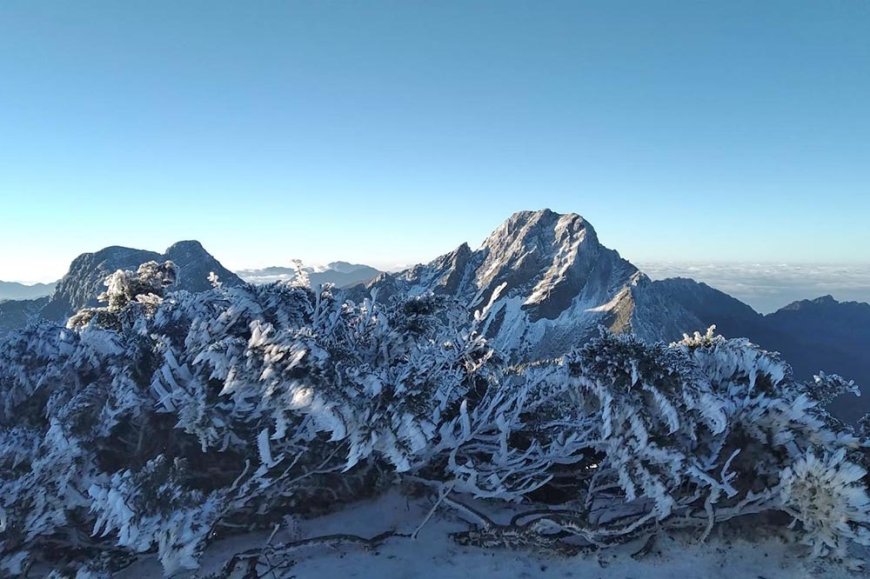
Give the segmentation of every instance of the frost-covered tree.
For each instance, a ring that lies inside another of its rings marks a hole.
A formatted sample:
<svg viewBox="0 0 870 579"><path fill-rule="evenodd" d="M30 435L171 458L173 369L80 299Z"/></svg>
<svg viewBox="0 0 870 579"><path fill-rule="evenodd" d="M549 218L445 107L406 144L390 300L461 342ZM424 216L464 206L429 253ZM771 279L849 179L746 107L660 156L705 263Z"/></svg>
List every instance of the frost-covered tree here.
<svg viewBox="0 0 870 579"><path fill-rule="evenodd" d="M162 264L151 261L140 265L137 271L125 270L118 270L106 278L105 283L107 290L98 296L99 301L106 302L106 307L94 308L86 308L71 317L67 325L71 328L81 327L94 320L102 327L118 327L118 316L130 303L136 303L145 314L152 314L162 299L165 289L175 283L177 276L177 268L173 262L167 261ZM132 314L139 313L137 309Z"/></svg>

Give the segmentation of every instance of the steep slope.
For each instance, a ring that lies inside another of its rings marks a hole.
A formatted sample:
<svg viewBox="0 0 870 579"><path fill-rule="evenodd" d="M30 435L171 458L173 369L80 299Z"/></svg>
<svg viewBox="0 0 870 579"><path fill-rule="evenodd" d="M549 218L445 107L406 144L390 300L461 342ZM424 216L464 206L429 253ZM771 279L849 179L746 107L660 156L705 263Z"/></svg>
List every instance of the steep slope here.
<svg viewBox="0 0 870 579"><path fill-rule="evenodd" d="M810 380L820 371L839 374L855 381L861 387L863 395L858 401L850 395L834 402L831 409L834 414L852 423L870 410L870 304L853 302L838 302L830 296L795 302L771 314L763 316L738 300L705 284L686 279L675 278L653 282L642 292L635 292L636 303L634 325L635 332L647 340L661 339L668 341L678 339L682 333L715 324L719 333L727 337L745 337L769 350L779 352L791 365L798 379ZM687 318L686 314L698 319L694 326L679 327Z"/></svg>
<svg viewBox="0 0 870 579"><path fill-rule="evenodd" d="M205 250L198 241L191 240L178 242L169 247L161 259L173 261L178 268L178 278L173 290L181 289L193 292L205 291L213 287L208 278L211 273L215 273L218 277L220 282L228 286L236 286L244 283L238 276L223 266L218 260Z"/></svg>
<svg viewBox="0 0 870 579"><path fill-rule="evenodd" d="M763 316L744 303L703 283L684 278L672 278L639 284L635 289L634 294L636 304L632 321L632 330L647 341L663 340L668 342L680 339L684 333L703 330L712 325L716 325L717 332L727 337L752 336L753 338L765 336L767 331Z"/></svg>
<svg viewBox="0 0 870 579"><path fill-rule="evenodd" d="M13 330L23 327L33 318L37 317L48 302L48 297L31 300L9 300L0 302L0 337Z"/></svg>
<svg viewBox="0 0 870 579"><path fill-rule="evenodd" d="M63 320L73 312L83 307L96 304L98 295L104 291L104 281L107 276L118 269L132 269L145 262L162 259L162 255L156 252L115 246L111 246L92 253L81 254L73 260L68 271L58 283L54 293L41 313L43 317L53 320Z"/></svg>
<svg viewBox="0 0 870 579"><path fill-rule="evenodd" d="M31 285L23 284L16 282L10 282L0 281L0 302L7 300L33 300L52 295L56 283L39 283Z"/></svg>
<svg viewBox="0 0 870 579"><path fill-rule="evenodd" d="M63 320L73 312L83 307L96 304L98 295L104 291L104 279L118 269L134 269L144 262L172 260L179 268L178 280L172 289L199 292L211 287L208 277L210 272L215 272L223 283L231 286L244 283L240 278L225 268L196 241L183 241L173 245L162 254L156 252L115 246L106 248L94 253L86 253L79 256L73 261L68 272L58 283L54 293L41 313L42 317L53 320Z"/></svg>
<svg viewBox="0 0 870 579"><path fill-rule="evenodd" d="M615 251L602 246L593 227L577 214L562 215L546 210L516 212L486 239L480 249L473 250L466 244L426 265L420 265L395 275L383 274L370 286L386 296L400 292L414 295L429 291L457 297L471 309L487 313L484 331L497 348L510 357L519 361L560 355L595 334L601 324L615 331L631 330L635 287L649 283L648 279ZM679 314L686 318L675 323L685 325L695 322L681 309Z"/></svg>
<svg viewBox="0 0 870 579"><path fill-rule="evenodd" d="M855 420L870 410L870 304L855 302L838 302L829 295L820 298L795 302L765 317L765 325L768 331L770 347L759 338L759 343L780 352L792 365L798 376L810 376L820 370L835 372L854 380L862 387L863 397L859 400L849 397L835 401L832 406L832 412L849 420Z"/></svg>
<svg viewBox="0 0 870 579"><path fill-rule="evenodd" d="M765 317L744 303L705 284L683 278L652 281L617 253L601 245L593 227L578 215L543 210L518 212L493 232L476 251L465 244L431 262L396 274L382 274L366 288L356 287L347 292L355 300L376 287L380 300L399 293L414 295L429 291L458 298L472 312L486 312L485 334L500 351L516 362L559 356L593 336L602 325L616 332L634 332L646 341L675 341L685 333L701 331L715 324L719 333L727 337L746 337L769 350L781 352L800 378L809 379L820 370L835 372L856 380L868 396L856 402L854 398L834 404L836 414L850 421L870 410L870 309L870 304L840 304L829 298L794 304Z"/></svg>

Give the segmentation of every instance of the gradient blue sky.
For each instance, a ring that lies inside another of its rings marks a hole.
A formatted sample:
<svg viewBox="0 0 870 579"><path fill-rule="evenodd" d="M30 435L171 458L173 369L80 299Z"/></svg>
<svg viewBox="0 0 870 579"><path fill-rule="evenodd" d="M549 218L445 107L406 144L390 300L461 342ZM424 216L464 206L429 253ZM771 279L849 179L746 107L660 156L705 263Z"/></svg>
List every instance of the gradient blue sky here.
<svg viewBox="0 0 870 579"><path fill-rule="evenodd" d="M114 244L161 250L178 239L196 238L228 266L236 268L342 258L383 266L427 260L467 240L474 245L514 210L543 207L580 213L594 224L602 240L632 260L870 262L870 2L860 0L698 1L228 2L65 2L4 0L0 10L0 279L49 280L59 277L75 254Z"/></svg>

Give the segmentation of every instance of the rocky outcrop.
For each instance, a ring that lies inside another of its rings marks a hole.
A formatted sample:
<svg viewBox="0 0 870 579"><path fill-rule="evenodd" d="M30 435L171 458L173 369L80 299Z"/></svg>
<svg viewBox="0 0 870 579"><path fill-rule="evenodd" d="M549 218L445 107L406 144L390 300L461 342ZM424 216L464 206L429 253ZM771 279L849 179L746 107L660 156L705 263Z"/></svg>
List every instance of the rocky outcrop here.
<svg viewBox="0 0 870 579"><path fill-rule="evenodd" d="M211 287L208 277L211 272L216 273L222 283L233 286L244 283L239 277L225 268L196 241L183 241L173 245L162 254L156 252L115 246L106 248L96 252L82 254L73 261L68 272L58 283L54 293L40 313L43 318L61 322L81 308L98 305L97 297L105 290L104 282L107 276L119 269L134 270L144 262L172 260L178 268L178 278L171 290L205 291Z"/></svg>

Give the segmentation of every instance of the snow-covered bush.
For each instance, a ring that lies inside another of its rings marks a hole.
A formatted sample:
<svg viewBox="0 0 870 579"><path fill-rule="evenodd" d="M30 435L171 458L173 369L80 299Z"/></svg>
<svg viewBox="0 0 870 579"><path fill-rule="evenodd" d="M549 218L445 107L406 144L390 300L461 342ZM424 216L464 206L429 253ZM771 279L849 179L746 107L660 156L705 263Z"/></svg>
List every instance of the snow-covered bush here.
<svg viewBox="0 0 870 579"><path fill-rule="evenodd" d="M565 530L595 541L627 535L656 521L701 525L707 534L717 521L770 510L796 511L784 489L794 465L816 452L857 454L868 446L866 439L827 415L817 399L821 377L811 384L796 382L787 363L744 340L727 340L708 332L671 345L645 344L632 337L605 334L555 362L532 365L504 376L473 409L462 408L459 416L444 425L441 444L450 447L445 478L456 479L456 488L487 498L555 500L571 514L547 518ZM841 546L864 535L843 530L864 525L869 506L858 500L834 526L833 539ZM846 488L831 490L853 497L865 492L866 479L857 478ZM809 537L815 533L812 522L803 528ZM849 383L835 377L833 387Z"/></svg>
<svg viewBox="0 0 870 579"><path fill-rule="evenodd" d="M313 511L372 491L385 471L404 472L429 461L443 416L452 412L471 391L486 382L488 348L455 324L460 317L445 300L428 295L381 305L371 299L358 304L341 302L328 287L319 293L283 284L214 289L208 293L160 295L172 277L172 265L144 264L137 273L118 272L109 278L108 307L83 310L64 329L46 323L28 328L0 345L1 442L0 506L3 524L0 552L14 565L25 547L32 556L69 556L120 547L136 553L157 550L167 571L192 567L212 528L222 522L251 527L284 517L289 509ZM73 526L79 539L57 542L56 535Z"/></svg>
<svg viewBox="0 0 870 579"><path fill-rule="evenodd" d="M156 543L160 560L167 575L180 570L197 568L199 555L221 511L222 497L220 491L207 495L198 490L187 488L183 483L185 466L179 458L173 464L161 454L136 471L126 470L114 473L106 483L95 483L87 490L91 500L90 510L96 517L92 534L103 537L117 533L117 545L138 553L150 551Z"/></svg>
<svg viewBox="0 0 870 579"><path fill-rule="evenodd" d="M849 542L867 542L867 478L857 464L866 459L867 437L829 418L820 403L853 387L840 377L820 375L812 385L795 382L787 363L745 341L700 334L673 345L645 344L632 337L603 334L560 359L510 368L477 331L487 321L448 299L430 295L349 302L328 286L317 292L284 283L224 288L215 278L212 291L164 293L175 277L174 265L149 263L134 271L118 271L107 280L106 307L83 309L64 328L42 321L0 341L0 571L15 575L40 558L98 575L141 553L157 553L167 574L197 567L199 554L213 537L335 507L401 480L425 481L479 498L559 505L526 519L596 544L623 539L654 524L711 525L744 514L780 509L792 515L818 555L841 555Z"/></svg>
<svg viewBox="0 0 870 579"><path fill-rule="evenodd" d="M812 546L814 555L825 555L832 552L836 555L843 556L850 541L863 545L870 545L870 498L865 485L861 482L868 472L845 458L845 449L841 449L835 453L820 459L811 453L783 471L782 476L782 500L785 510L801 523L806 534L805 541Z"/></svg>

